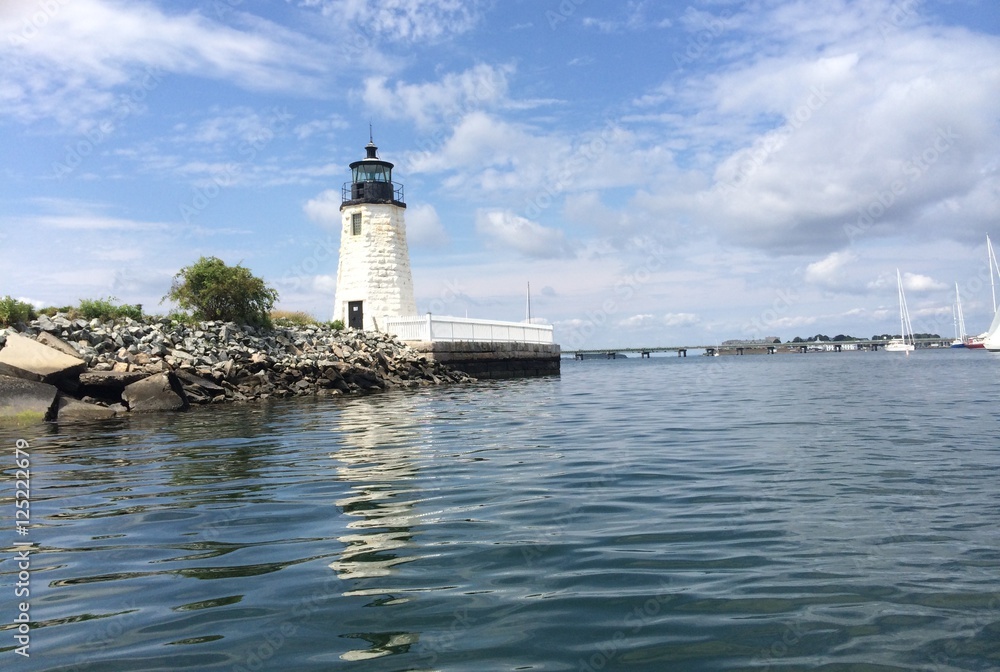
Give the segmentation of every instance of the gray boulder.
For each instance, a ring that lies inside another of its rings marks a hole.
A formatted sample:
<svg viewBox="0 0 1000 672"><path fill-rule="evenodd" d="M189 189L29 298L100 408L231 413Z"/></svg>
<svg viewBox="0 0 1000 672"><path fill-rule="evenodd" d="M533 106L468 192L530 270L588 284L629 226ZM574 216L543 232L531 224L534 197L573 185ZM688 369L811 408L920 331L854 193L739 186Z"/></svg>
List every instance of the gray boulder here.
<svg viewBox="0 0 1000 672"><path fill-rule="evenodd" d="M58 390L55 386L44 383L4 375L0 375L0 423L6 423L39 422L51 418L54 412L54 408L58 394Z"/></svg>
<svg viewBox="0 0 1000 672"><path fill-rule="evenodd" d="M122 396L130 412L142 413L147 412L172 411L184 410L189 405L177 377L172 372L162 372L126 386Z"/></svg>
<svg viewBox="0 0 1000 672"><path fill-rule="evenodd" d="M81 401L63 396L58 399L56 419L60 423L95 421L111 419L116 416L115 410L107 407Z"/></svg>

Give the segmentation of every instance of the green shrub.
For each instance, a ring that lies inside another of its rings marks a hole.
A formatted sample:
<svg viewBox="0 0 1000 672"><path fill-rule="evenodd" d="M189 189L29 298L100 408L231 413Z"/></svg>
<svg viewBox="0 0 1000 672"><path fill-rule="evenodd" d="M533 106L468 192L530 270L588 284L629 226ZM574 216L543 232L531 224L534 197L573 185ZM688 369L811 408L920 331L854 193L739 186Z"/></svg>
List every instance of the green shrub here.
<svg viewBox="0 0 1000 672"><path fill-rule="evenodd" d="M8 295L0 299L0 326L4 327L28 322L36 317L34 309L30 304L15 299Z"/></svg>
<svg viewBox="0 0 1000 672"><path fill-rule="evenodd" d="M181 311L171 311L166 317L169 321L187 325L193 325L197 323L197 320L189 313Z"/></svg>
<svg viewBox="0 0 1000 672"><path fill-rule="evenodd" d="M329 322L329 326L336 331L340 331L344 329L344 321L337 319Z"/></svg>
<svg viewBox="0 0 1000 672"><path fill-rule="evenodd" d="M175 276L169 292L164 298L176 301L181 308L192 311L194 317L199 320L215 320L230 321L257 326L270 326L270 311L278 297L277 291L267 286L263 280L252 275L248 269L239 265L230 267L217 257L201 257L195 264L181 269Z"/></svg>
<svg viewBox="0 0 1000 672"><path fill-rule="evenodd" d="M142 320L142 311L140 305L117 304L118 300L114 296L106 299L81 299L77 311L82 318L87 319L113 320L123 318L130 318L136 320Z"/></svg>

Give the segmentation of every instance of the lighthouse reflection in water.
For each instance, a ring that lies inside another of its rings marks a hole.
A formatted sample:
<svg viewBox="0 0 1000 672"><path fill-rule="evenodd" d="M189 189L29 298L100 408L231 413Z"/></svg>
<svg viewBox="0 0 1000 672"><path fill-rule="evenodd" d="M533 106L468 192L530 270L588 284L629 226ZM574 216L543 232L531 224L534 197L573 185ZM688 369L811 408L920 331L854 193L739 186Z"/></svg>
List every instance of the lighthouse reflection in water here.
<svg viewBox="0 0 1000 672"><path fill-rule="evenodd" d="M419 473L420 452L430 449L431 433L420 429L427 426L419 420L418 397L400 395L394 404L386 404L383 399L367 398L346 406L337 419L342 446L331 457L338 462L336 470L341 479L352 484L348 495L335 502L351 520L346 525L350 532L337 538L345 545L340 557L329 565L348 586L344 597L373 597L372 606L384 607L407 602L410 598L392 584L399 566L417 559L418 555L414 538L420 515L416 509L420 500ZM344 652L340 657L346 660L359 660L402 652L418 640L414 633L386 632L349 635L368 641L371 647Z"/></svg>

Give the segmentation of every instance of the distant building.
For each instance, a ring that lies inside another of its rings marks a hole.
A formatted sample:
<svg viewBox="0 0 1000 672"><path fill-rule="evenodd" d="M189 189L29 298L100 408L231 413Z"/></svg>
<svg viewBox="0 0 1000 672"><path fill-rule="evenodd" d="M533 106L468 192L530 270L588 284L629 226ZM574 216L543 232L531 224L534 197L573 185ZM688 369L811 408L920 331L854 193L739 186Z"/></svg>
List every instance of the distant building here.
<svg viewBox="0 0 1000 672"><path fill-rule="evenodd" d="M393 164L378 158L376 145L371 140L366 147L366 158L350 163L351 181L344 184L342 191L342 225L333 320L342 320L346 327L368 330L381 330L385 327L379 322L386 317L409 317L417 315L408 250L404 217L403 186L394 184L392 177Z"/></svg>
<svg viewBox="0 0 1000 672"><path fill-rule="evenodd" d="M722 345L769 345L781 342L780 338L775 336L776 337L768 337L753 339L731 339L722 342Z"/></svg>

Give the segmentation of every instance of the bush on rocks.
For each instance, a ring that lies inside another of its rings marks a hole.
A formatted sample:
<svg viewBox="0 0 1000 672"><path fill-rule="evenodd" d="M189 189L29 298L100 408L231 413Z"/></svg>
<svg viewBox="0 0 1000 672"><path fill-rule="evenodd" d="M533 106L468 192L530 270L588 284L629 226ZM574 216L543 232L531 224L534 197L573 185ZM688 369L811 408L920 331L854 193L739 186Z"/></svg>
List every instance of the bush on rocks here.
<svg viewBox="0 0 1000 672"><path fill-rule="evenodd" d="M8 295L0 299L0 326L4 327L28 322L35 318L35 312L32 306L25 302L17 300Z"/></svg>
<svg viewBox="0 0 1000 672"><path fill-rule="evenodd" d="M248 269L240 265L230 267L217 257L201 257L195 264L181 269L174 278L169 292L165 298L176 301L181 308L193 311L194 319L212 321L228 321L255 326L270 326L270 312L278 296L277 291L267 286L263 280L252 275Z"/></svg>

